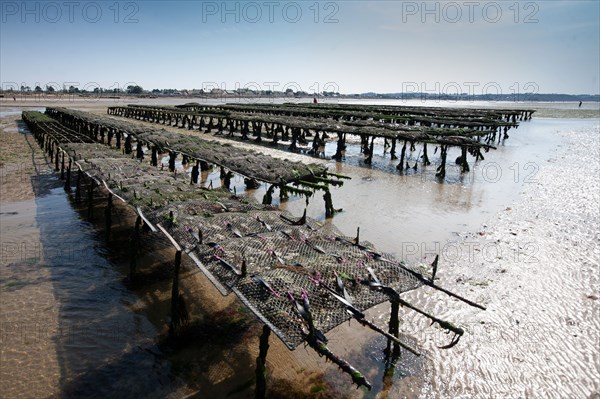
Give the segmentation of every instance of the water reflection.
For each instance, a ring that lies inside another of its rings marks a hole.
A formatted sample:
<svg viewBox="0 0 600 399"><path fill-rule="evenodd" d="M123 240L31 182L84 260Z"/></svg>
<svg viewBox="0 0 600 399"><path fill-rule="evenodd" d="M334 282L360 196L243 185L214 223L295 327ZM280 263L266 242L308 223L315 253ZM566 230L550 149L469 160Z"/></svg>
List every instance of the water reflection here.
<svg viewBox="0 0 600 399"><path fill-rule="evenodd" d="M55 297L59 305L59 329L54 337L61 373L61 397L163 397L169 390L169 364L161 359L160 352L154 341L158 331L144 315L133 312L129 308L138 298L124 286L119 271L107 260L108 251L100 241L92 226L82 220L72 207L62 188L62 183L53 176L37 178L32 184L47 186L36 197L36 223L40 230L43 257L40 266L50 271ZM58 187L48 189L45 179L54 181Z"/></svg>

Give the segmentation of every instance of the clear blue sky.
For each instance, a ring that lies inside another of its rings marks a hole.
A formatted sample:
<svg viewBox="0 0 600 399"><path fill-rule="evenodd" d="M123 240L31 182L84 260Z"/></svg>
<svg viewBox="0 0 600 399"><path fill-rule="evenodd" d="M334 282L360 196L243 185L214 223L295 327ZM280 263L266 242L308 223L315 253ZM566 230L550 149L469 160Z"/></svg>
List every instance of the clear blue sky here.
<svg viewBox="0 0 600 399"><path fill-rule="evenodd" d="M544 93L594 94L600 93L600 1L449 1L433 2L411 1L336 1L176 2L144 1L127 2L101 1L12 2L3 0L0 30L0 79L4 89L12 84L93 87L123 87L135 83L145 88L196 88L222 86L230 90L240 87L281 90L288 87L311 92L317 90L338 91L343 93L419 91L483 93L539 92Z"/></svg>

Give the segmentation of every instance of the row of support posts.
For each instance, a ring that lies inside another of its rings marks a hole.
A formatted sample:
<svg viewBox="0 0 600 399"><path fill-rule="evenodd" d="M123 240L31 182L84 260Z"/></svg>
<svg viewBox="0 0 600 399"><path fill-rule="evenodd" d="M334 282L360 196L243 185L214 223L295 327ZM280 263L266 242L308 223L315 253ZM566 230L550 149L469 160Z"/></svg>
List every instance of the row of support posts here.
<svg viewBox="0 0 600 399"><path fill-rule="evenodd" d="M67 167L65 160L65 152L59 150L58 145L55 145L55 163L57 163L60 152L61 157L60 176L61 180L64 180L64 191L71 192L71 178L73 161L69 157ZM105 234L106 242L109 242L110 238L112 224L113 194L109 192L107 199L107 204L104 209L105 223ZM95 183L94 179L90 179L90 184L88 188L88 204L87 217L90 222L93 218L93 202ZM81 199L81 181L84 173L78 168L76 186L75 199L78 203Z"/></svg>
<svg viewBox="0 0 600 399"><path fill-rule="evenodd" d="M364 162L368 165L372 163L374 148L374 136L370 137L370 143L368 136L364 135L361 138L361 150L366 156ZM341 161L345 152L345 134L338 133L338 138L337 149L333 159ZM456 161L461 167L462 174L470 171L467 158L467 154L468 150L467 146L461 146L461 157ZM399 170L409 169L405 166L405 162L408 140L404 140L400 155L400 161L396 168ZM445 165L448 145L441 145L442 149L442 164L438 169L438 177L445 177ZM431 165L428 155L428 150L427 143L423 143L422 165L425 166ZM396 152L396 147L397 141L394 137L391 141L390 155L392 160L397 159ZM481 152L478 148L475 150L477 155L475 160L483 159ZM415 150L415 144L411 142L410 152ZM385 149L389 146L387 139L385 140ZM415 171L417 164L415 164Z"/></svg>

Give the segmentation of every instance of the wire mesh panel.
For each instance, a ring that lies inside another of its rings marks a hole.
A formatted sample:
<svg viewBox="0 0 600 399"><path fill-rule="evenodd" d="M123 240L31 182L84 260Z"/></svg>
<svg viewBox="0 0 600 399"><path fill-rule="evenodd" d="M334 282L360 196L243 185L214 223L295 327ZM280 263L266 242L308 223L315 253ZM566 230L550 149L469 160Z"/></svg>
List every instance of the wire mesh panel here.
<svg viewBox="0 0 600 399"><path fill-rule="evenodd" d="M286 344L292 348L299 344L306 335L301 332L303 323L293 309L289 294L296 298L307 295L315 327L324 333L351 317L344 304L337 300L326 287L339 292L339 279L356 309L365 310L390 298L364 284L369 280L368 268L372 269L383 284L393 288L400 293L417 287L422 284L390 256L381 254L380 259L374 259L373 255L351 244L348 237L326 235L307 227L292 227L288 225L283 230L261 233L250 236L225 238L216 245L199 245L194 250L197 257L213 275L229 288L235 287L236 293L263 319L275 327L275 331ZM246 274L243 278L243 269Z"/></svg>

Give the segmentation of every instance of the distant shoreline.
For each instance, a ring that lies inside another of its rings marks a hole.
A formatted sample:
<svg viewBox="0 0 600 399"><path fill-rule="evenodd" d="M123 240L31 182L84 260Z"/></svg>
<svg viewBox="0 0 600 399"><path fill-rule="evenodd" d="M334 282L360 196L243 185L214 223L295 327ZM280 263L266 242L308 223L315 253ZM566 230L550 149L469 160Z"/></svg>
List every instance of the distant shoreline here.
<svg viewBox="0 0 600 399"><path fill-rule="evenodd" d="M168 100L172 99L191 100L197 99L230 101L251 99L274 100L286 99L290 101L310 99L316 98L322 101L326 101L342 99L347 100L420 100L424 102L434 102L438 101L451 102L479 101L520 103L525 102L539 103L554 102L600 102L600 94L593 95L585 94L580 95L558 94L524 94L473 95L460 95L456 96L444 94L418 93L391 93L387 94L377 93L326 95L321 94L307 95L295 95L256 93L243 94L221 93L214 94L164 95L145 94L137 95L122 93L113 94L103 93L99 95L92 93L70 93L42 92L38 93L28 92L0 92L0 100L5 101L14 99L27 100L40 100L51 101L60 100L83 101L114 100L136 100L149 99L158 100L163 99Z"/></svg>
<svg viewBox="0 0 600 399"><path fill-rule="evenodd" d="M28 95L9 97L0 98L0 114L4 115L13 114L19 114L23 108L40 109L44 107L63 107L89 110L96 112L105 113L107 107L116 105L131 104L165 106L173 106L191 102L204 103L208 105L214 105L226 103L250 104L259 103L270 103L274 105L290 102L307 103L312 103L314 97L237 97L215 96L197 97L179 96L161 97L115 96L91 97L66 95ZM460 101L438 100L431 99L427 100L413 99L408 100L398 99L361 98L343 97L325 98L319 97L318 102L323 103L378 105L409 107L435 107L468 108L536 109L535 118L596 119L600 119L600 102L584 101L580 108L579 101L489 101L478 100Z"/></svg>

